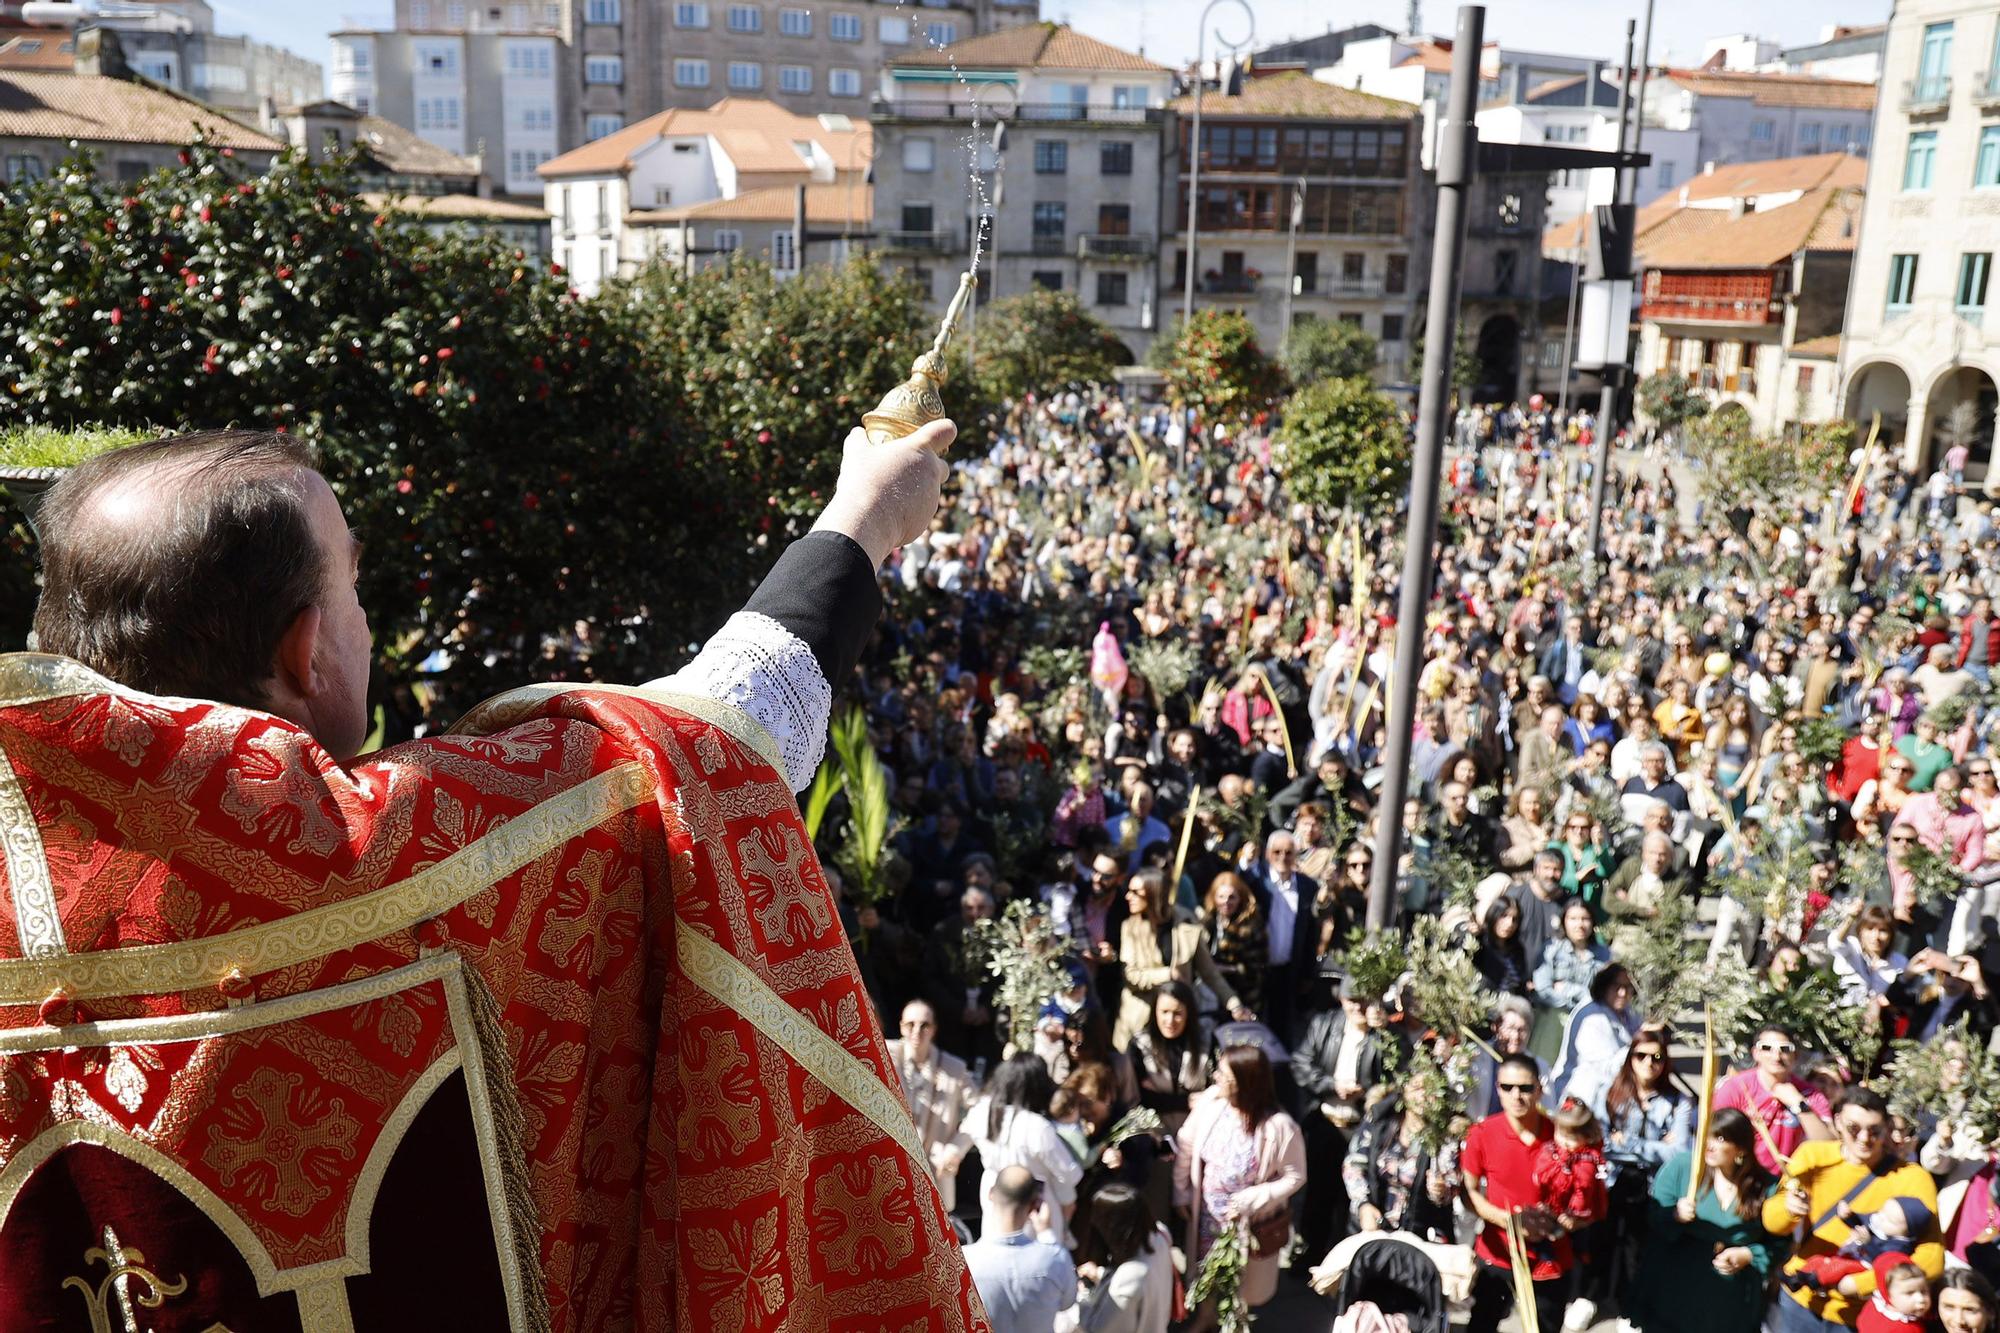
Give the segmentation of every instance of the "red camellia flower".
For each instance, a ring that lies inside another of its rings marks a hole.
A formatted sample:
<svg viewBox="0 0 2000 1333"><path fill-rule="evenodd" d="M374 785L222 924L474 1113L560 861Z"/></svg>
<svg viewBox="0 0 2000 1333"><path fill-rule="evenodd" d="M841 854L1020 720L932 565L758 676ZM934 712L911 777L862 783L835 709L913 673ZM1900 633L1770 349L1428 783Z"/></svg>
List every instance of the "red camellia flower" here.
<svg viewBox="0 0 2000 1333"><path fill-rule="evenodd" d="M109 312L108 319L110 324L115 327L121 325L123 321L122 310L115 308Z"/></svg>
<svg viewBox="0 0 2000 1333"><path fill-rule="evenodd" d="M453 349L449 347L442 347L437 350L435 354L437 358L440 362L448 360L453 356Z"/></svg>
<svg viewBox="0 0 2000 1333"><path fill-rule="evenodd" d="M279 265L275 271L275 276L281 281L289 279L292 275L293 271L291 267L284 265Z"/></svg>
<svg viewBox="0 0 2000 1333"><path fill-rule="evenodd" d="M205 206L200 210L199 216L199 220L204 223L211 222L213 216L212 211L209 207Z"/></svg>
<svg viewBox="0 0 2000 1333"><path fill-rule="evenodd" d="M757 439L760 444L769 444L772 440L772 433L768 430L761 430L758 434Z"/></svg>
<svg viewBox="0 0 2000 1333"><path fill-rule="evenodd" d="M540 505L540 498L535 492L527 492L522 495L522 507L527 510L532 511L538 510Z"/></svg>
<svg viewBox="0 0 2000 1333"><path fill-rule="evenodd" d="M407 479L403 479L396 482L396 490L401 494L410 494L413 490L413 483Z"/></svg>
<svg viewBox="0 0 2000 1333"><path fill-rule="evenodd" d="M211 343L207 347L204 354L202 366L203 373L212 374L217 368L219 350L216 344Z"/></svg>

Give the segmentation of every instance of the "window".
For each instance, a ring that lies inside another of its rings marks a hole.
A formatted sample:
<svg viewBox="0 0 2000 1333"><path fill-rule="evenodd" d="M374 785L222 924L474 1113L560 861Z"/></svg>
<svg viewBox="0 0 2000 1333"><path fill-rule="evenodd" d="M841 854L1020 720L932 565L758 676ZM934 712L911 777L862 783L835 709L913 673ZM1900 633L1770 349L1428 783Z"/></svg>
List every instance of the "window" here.
<svg viewBox="0 0 2000 1333"><path fill-rule="evenodd" d="M729 5L727 11L727 26L729 31L743 33L753 33L762 31L762 9L752 5Z"/></svg>
<svg viewBox="0 0 2000 1333"><path fill-rule="evenodd" d="M731 61L728 66L728 86L733 89L744 90L759 90L763 84L763 68L760 63Z"/></svg>
<svg viewBox="0 0 2000 1333"><path fill-rule="evenodd" d="M605 137L623 128L623 116L613 113L587 115L585 122L586 139L591 140Z"/></svg>
<svg viewBox="0 0 2000 1333"><path fill-rule="evenodd" d="M1062 291L1062 274L1058 271L1036 271L1031 274L1031 281L1036 287L1051 291Z"/></svg>
<svg viewBox="0 0 2000 1333"><path fill-rule="evenodd" d="M1381 341L1385 343L1401 342L1404 337L1404 316L1396 313L1385 313L1382 318L1382 328Z"/></svg>
<svg viewBox="0 0 2000 1333"><path fill-rule="evenodd" d="M429 45L417 47L416 62L419 73L438 75L455 75L458 69L458 52L456 47L451 45Z"/></svg>
<svg viewBox="0 0 2000 1333"><path fill-rule="evenodd" d="M1895 254L1891 259L1887 300L1887 307L1892 312L1907 311L1912 303L1918 258L1915 254Z"/></svg>
<svg viewBox="0 0 2000 1333"><path fill-rule="evenodd" d="M172 58L148 58L139 60L138 71L141 76L154 82L169 85L175 83L175 66Z"/></svg>
<svg viewBox="0 0 2000 1333"><path fill-rule="evenodd" d="M587 0L585 12L585 22L591 24L617 24L621 22L621 0Z"/></svg>
<svg viewBox="0 0 2000 1333"><path fill-rule="evenodd" d="M413 0L410 9L410 25L412 29L421 30L431 27L430 6L427 0Z"/></svg>
<svg viewBox="0 0 2000 1333"><path fill-rule="evenodd" d="M1133 153L1133 143L1126 141L1104 141L1100 147L1100 176L1132 175Z"/></svg>
<svg viewBox="0 0 2000 1333"><path fill-rule="evenodd" d="M934 207L929 203L904 203L901 210L901 230L912 233L931 233L934 228Z"/></svg>
<svg viewBox="0 0 2000 1333"><path fill-rule="evenodd" d="M1905 191L1926 191L1932 188L1937 138L1935 131L1920 131L1909 135L1906 159L1901 188Z"/></svg>
<svg viewBox="0 0 2000 1333"><path fill-rule="evenodd" d="M1821 127L1819 122L1801 122L1797 129L1797 147L1801 155L1817 151L1821 135Z"/></svg>
<svg viewBox="0 0 2000 1333"><path fill-rule="evenodd" d="M1318 253L1313 251L1301 251L1295 256L1293 292L1298 295L1312 294L1318 290Z"/></svg>
<svg viewBox="0 0 2000 1333"><path fill-rule="evenodd" d="M811 37L813 30L812 16L810 9L786 8L780 11L780 30L783 35L801 37Z"/></svg>
<svg viewBox="0 0 2000 1333"><path fill-rule="evenodd" d="M1033 204L1032 216L1033 250L1039 254L1062 254L1066 237L1066 204L1060 201L1038 201Z"/></svg>
<svg viewBox="0 0 2000 1333"><path fill-rule="evenodd" d="M336 155L343 151L344 145L340 128L329 126L321 129L322 151L329 155Z"/></svg>
<svg viewBox="0 0 2000 1333"><path fill-rule="evenodd" d="M1796 387L1798 392L1802 394L1807 393L1811 390L1815 379L1815 367L1803 364L1798 366L1796 377Z"/></svg>
<svg viewBox="0 0 2000 1333"><path fill-rule="evenodd" d="M464 26L466 17L466 6L463 0L447 0L446 9L446 26L455 28Z"/></svg>
<svg viewBox="0 0 2000 1333"><path fill-rule="evenodd" d="M1954 309L1961 318L1975 324L1981 323L1992 259L1991 253L1966 253L1962 255Z"/></svg>
<svg viewBox="0 0 2000 1333"><path fill-rule="evenodd" d="M574 232L574 219L572 199L573 187L565 185L559 189L561 230L567 234Z"/></svg>
<svg viewBox="0 0 2000 1333"><path fill-rule="evenodd" d="M681 0L674 7L674 26L678 28L691 29L706 29L709 25L708 5L697 0Z"/></svg>
<svg viewBox="0 0 2000 1333"><path fill-rule="evenodd" d="M828 72L828 92L836 96L859 96L861 91L861 76L858 70L850 68L835 68Z"/></svg>
<svg viewBox="0 0 2000 1333"><path fill-rule="evenodd" d="M1384 288L1386 294L1402 294L1407 290L1408 274L1408 256L1403 254L1392 254L1386 257Z"/></svg>
<svg viewBox="0 0 2000 1333"><path fill-rule="evenodd" d="M829 34L833 40L849 42L858 42L862 40L862 23L859 17L852 14L834 13L829 16Z"/></svg>
<svg viewBox="0 0 2000 1333"><path fill-rule="evenodd" d="M1830 151L1845 151L1850 141L1850 126L1844 123L1832 125L1828 138L1828 147Z"/></svg>
<svg viewBox="0 0 2000 1333"><path fill-rule="evenodd" d="M1954 24L1947 21L1928 25L1924 29L1918 73L1913 93L1915 101L1921 103L1941 101L1947 96L1949 88L1948 72Z"/></svg>
<svg viewBox="0 0 2000 1333"><path fill-rule="evenodd" d="M1753 121L1750 128L1750 137L1753 142L1768 144L1773 141L1775 132L1775 122L1769 118L1760 118Z"/></svg>
<svg viewBox="0 0 2000 1333"><path fill-rule="evenodd" d="M948 46L956 40L956 24L948 22L934 22L927 25L926 33L928 41L934 46L939 47Z"/></svg>
<svg viewBox="0 0 2000 1333"><path fill-rule="evenodd" d="M597 225L600 233L609 233L612 222L609 203L609 186L600 182L595 188Z"/></svg>
<svg viewBox="0 0 2000 1333"><path fill-rule="evenodd" d="M710 81L709 62L703 59L682 58L674 61L674 81L677 87L707 87Z"/></svg>
<svg viewBox="0 0 2000 1333"><path fill-rule="evenodd" d="M788 93L802 94L811 92L813 87L812 71L809 66L780 66L779 85L781 91Z"/></svg>
<svg viewBox="0 0 2000 1333"><path fill-rule="evenodd" d="M1036 140L1034 147L1034 168L1037 174L1062 174L1067 172L1067 142L1059 140Z"/></svg>
<svg viewBox="0 0 2000 1333"><path fill-rule="evenodd" d="M908 19L900 17L883 17L878 20L878 38L883 45L899 45L908 44L910 37L910 24Z"/></svg>
<svg viewBox="0 0 2000 1333"><path fill-rule="evenodd" d="M1130 234L1131 214L1130 204L1122 203L1106 203L1099 206L1097 222L1097 230L1100 235L1111 236L1126 236Z"/></svg>
<svg viewBox="0 0 2000 1333"><path fill-rule="evenodd" d="M541 44L519 43L509 43L506 54L506 71L509 76L533 78L549 78L552 74L552 61L549 47Z"/></svg>
<svg viewBox="0 0 2000 1333"><path fill-rule="evenodd" d="M44 167L40 157L33 154L9 154L5 160L5 176L9 184L39 181L44 178Z"/></svg>
<svg viewBox="0 0 2000 1333"><path fill-rule="evenodd" d="M1114 85L1112 89L1112 99L1111 104L1114 109L1141 109L1147 107L1147 89L1142 85Z"/></svg>
<svg viewBox="0 0 2000 1333"><path fill-rule="evenodd" d="M552 104L527 104L520 108L520 128L525 132L554 131L554 110Z"/></svg>
<svg viewBox="0 0 2000 1333"><path fill-rule="evenodd" d="M1984 127L1981 132L1976 163L1974 185L1983 187L2000 186L2000 125Z"/></svg>
<svg viewBox="0 0 2000 1333"><path fill-rule="evenodd" d="M733 253L741 248L742 238L740 230L719 228L713 233L712 244L714 249L727 253Z"/></svg>
<svg viewBox="0 0 2000 1333"><path fill-rule="evenodd" d="M1674 163L1670 161L1664 161L1658 164L1657 183L1659 188L1666 189L1674 186L1676 172Z"/></svg>
<svg viewBox="0 0 2000 1333"><path fill-rule="evenodd" d="M1096 304L1100 306L1124 306L1128 304L1128 275L1122 272L1101 272L1096 275Z"/></svg>
<svg viewBox="0 0 2000 1333"><path fill-rule="evenodd" d="M1342 269L1341 278L1343 286L1350 288L1357 288L1363 284L1365 272L1365 257L1362 253L1349 252L1342 254Z"/></svg>
<svg viewBox="0 0 2000 1333"><path fill-rule="evenodd" d="M903 169L908 172L931 172L935 166L935 141L928 137L914 137L903 140Z"/></svg>
<svg viewBox="0 0 2000 1333"><path fill-rule="evenodd" d="M248 87L247 72L242 65L199 62L192 67L192 83L195 88L224 91L242 91Z"/></svg>
<svg viewBox="0 0 2000 1333"><path fill-rule="evenodd" d="M622 57L614 55L596 55L587 57L584 63L584 80L586 84L623 84L623 68Z"/></svg>
<svg viewBox="0 0 2000 1333"><path fill-rule="evenodd" d="M449 131L461 128L460 103L457 97L417 98L417 127L418 131Z"/></svg>
<svg viewBox="0 0 2000 1333"><path fill-rule="evenodd" d="M907 278L925 301L931 299L934 291L934 277L932 269L918 266L905 270Z"/></svg>
<svg viewBox="0 0 2000 1333"><path fill-rule="evenodd" d="M772 232L771 243L772 265L776 271L794 271L797 266L796 262L795 237L791 230L780 230Z"/></svg>
<svg viewBox="0 0 2000 1333"><path fill-rule="evenodd" d="M370 45L358 43L340 48L346 59L346 64L352 71L365 72L371 68L372 54Z"/></svg>

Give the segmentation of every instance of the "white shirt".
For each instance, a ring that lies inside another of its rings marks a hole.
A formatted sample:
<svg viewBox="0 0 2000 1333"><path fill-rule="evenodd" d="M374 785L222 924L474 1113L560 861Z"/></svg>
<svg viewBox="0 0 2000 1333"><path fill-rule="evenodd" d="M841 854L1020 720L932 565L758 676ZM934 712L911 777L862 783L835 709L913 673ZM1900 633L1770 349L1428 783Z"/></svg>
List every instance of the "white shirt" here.
<svg viewBox="0 0 2000 1333"><path fill-rule="evenodd" d="M1291 962L1293 941L1299 910L1299 900L1296 876L1288 876L1283 879L1271 878L1268 882L1271 892L1269 931L1269 960L1274 964L1283 964Z"/></svg>
<svg viewBox="0 0 2000 1333"><path fill-rule="evenodd" d="M1083 1168L1048 1119L1038 1114L1009 1107L1003 1111L997 1137L988 1138L990 1100L983 1097L966 1113L961 1130L981 1154L982 1174L979 1187L983 1218L982 1234L1001 1235L1003 1228L986 1198L996 1175L1007 1166L1019 1165L1028 1169L1044 1186L1054 1224L1044 1238L1066 1242L1061 1209L1075 1203Z"/></svg>

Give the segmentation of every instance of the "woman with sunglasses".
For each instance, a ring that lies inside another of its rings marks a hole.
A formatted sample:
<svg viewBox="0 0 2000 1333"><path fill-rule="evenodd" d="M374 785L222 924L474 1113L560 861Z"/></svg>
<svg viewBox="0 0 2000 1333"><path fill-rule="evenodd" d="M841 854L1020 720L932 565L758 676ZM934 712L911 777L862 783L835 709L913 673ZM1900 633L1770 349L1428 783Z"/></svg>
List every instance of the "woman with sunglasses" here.
<svg viewBox="0 0 2000 1333"><path fill-rule="evenodd" d="M1669 1064L1669 1035L1666 1027L1647 1025L1636 1035L1617 1074L1592 1107L1604 1128L1610 1206L1601 1236L1596 1236L1597 1260L1586 1269L1585 1295L1601 1308L1623 1298L1625 1287L1635 1273L1646 1237L1646 1204L1656 1171L1673 1155L1687 1150L1694 1136L1694 1101L1671 1084Z"/></svg>
<svg viewBox="0 0 2000 1333"><path fill-rule="evenodd" d="M1781 1168L1780 1156L1789 1157L1801 1143L1833 1140L1832 1109L1824 1093L1794 1074L1798 1047L1788 1028L1772 1023L1759 1030L1752 1045L1752 1067L1730 1076L1717 1086L1713 1106L1737 1108L1765 1126L1756 1143L1756 1159L1765 1170L1775 1173Z"/></svg>
<svg viewBox="0 0 2000 1333"><path fill-rule="evenodd" d="M1863 783L1854 800L1852 814L1855 825L1865 841L1878 844L1906 802L1914 793L1910 783L1915 770L1915 762L1898 751L1884 751L1879 778Z"/></svg>
<svg viewBox="0 0 2000 1333"><path fill-rule="evenodd" d="M1651 1333L1755 1333L1764 1319L1769 1274L1782 1262L1788 1236L1767 1231L1761 1211L1772 1180L1757 1164L1755 1127L1741 1111L1728 1107L1715 1112L1706 1142L1677 1151L1662 1164L1651 1182L1640 1261L1629 1286L1627 1318ZM1702 1186L1692 1203L1686 1197L1697 1150L1702 1154Z"/></svg>

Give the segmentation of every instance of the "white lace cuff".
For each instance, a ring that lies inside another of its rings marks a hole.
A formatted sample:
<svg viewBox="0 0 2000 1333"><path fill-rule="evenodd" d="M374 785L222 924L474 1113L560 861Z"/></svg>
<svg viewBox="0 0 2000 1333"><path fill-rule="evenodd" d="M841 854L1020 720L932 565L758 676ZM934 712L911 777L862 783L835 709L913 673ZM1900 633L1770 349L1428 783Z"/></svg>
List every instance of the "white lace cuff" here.
<svg viewBox="0 0 2000 1333"><path fill-rule="evenodd" d="M671 676L649 683L652 687L707 697L745 712L771 735L781 756L783 773L795 793L811 784L824 752L834 693L810 647L776 619L756 612L737 611L686 666Z"/></svg>

